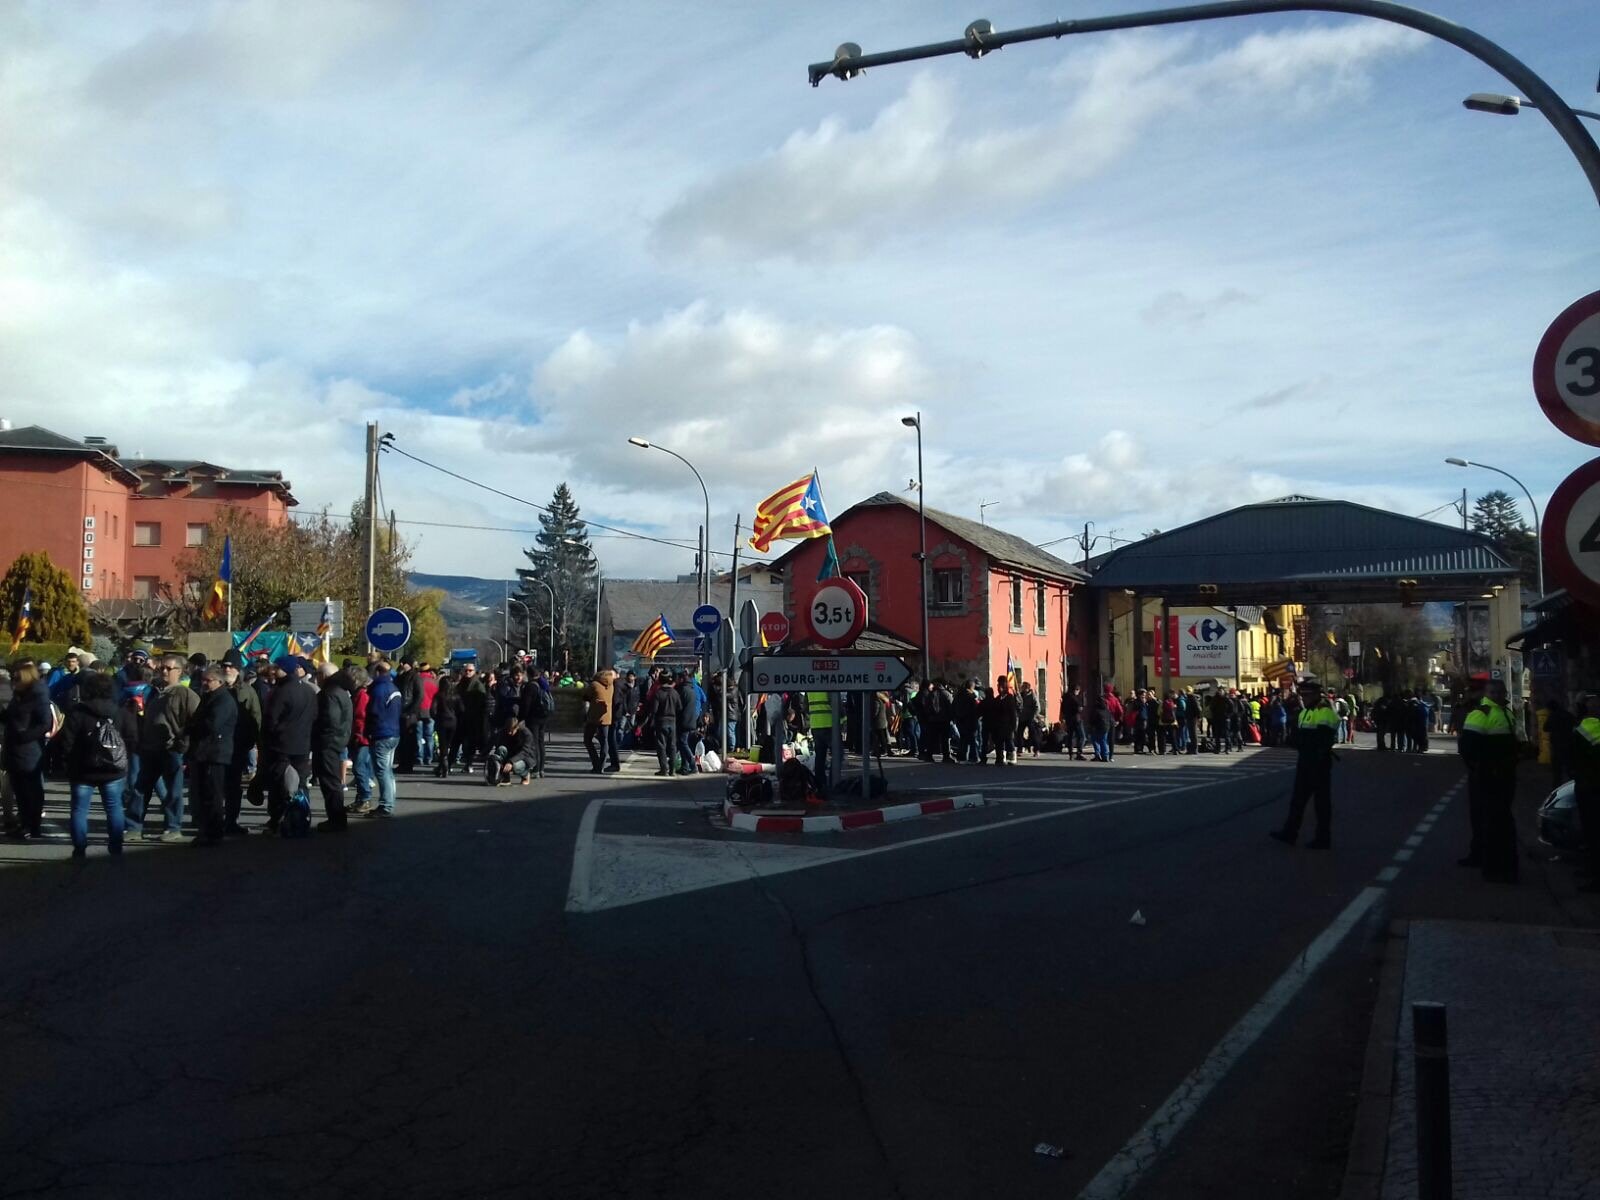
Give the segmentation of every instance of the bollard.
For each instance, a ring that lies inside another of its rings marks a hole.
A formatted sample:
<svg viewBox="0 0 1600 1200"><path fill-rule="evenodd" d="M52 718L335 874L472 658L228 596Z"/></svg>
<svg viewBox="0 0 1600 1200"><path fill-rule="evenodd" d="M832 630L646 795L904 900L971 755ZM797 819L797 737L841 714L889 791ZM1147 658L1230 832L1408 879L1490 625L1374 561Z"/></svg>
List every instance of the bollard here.
<svg viewBox="0 0 1600 1200"><path fill-rule="evenodd" d="M1412 1004L1414 1051L1418 1187L1418 1200L1450 1200L1452 1193L1452 1159L1446 1005L1434 1002L1417 1002Z"/></svg>

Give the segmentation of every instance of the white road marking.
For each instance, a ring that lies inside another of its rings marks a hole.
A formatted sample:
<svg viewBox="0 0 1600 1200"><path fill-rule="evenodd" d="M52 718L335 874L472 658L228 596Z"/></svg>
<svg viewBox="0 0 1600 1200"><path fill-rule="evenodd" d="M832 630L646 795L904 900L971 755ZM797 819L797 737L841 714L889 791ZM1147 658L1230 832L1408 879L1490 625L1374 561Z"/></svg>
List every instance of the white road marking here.
<svg viewBox="0 0 1600 1200"><path fill-rule="evenodd" d="M607 798L599 798L590 802L584 811L575 840L573 862L567 904L568 911L586 911L589 901L594 833L600 810L607 802Z"/></svg>
<svg viewBox="0 0 1600 1200"><path fill-rule="evenodd" d="M1144 1172L1175 1139L1204 1102L1211 1090L1224 1079L1238 1059L1253 1045L1348 934L1385 893L1380 887L1365 887L1289 967L1215 1047L1197 1069L1188 1075L1128 1143L1105 1165L1079 1194L1077 1200L1120 1200L1135 1188Z"/></svg>
<svg viewBox="0 0 1600 1200"><path fill-rule="evenodd" d="M1413 849L1419 846L1423 840L1423 834L1417 833L1406 839L1404 845Z"/></svg>
<svg viewBox="0 0 1600 1200"><path fill-rule="evenodd" d="M1377 873L1376 880L1380 883L1391 883L1398 878L1400 871L1400 867L1391 865L1384 868Z"/></svg>
<svg viewBox="0 0 1600 1200"><path fill-rule="evenodd" d="M1394 856L1394 861L1401 863L1409 861L1413 856L1415 851L1411 849L1401 849L1396 852Z"/></svg>

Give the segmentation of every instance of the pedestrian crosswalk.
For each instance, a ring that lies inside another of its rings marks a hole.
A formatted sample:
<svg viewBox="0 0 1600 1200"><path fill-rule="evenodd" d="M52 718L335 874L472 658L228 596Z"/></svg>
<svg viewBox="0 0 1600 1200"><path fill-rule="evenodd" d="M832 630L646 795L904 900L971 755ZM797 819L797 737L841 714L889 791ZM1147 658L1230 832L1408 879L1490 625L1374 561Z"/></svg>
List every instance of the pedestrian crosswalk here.
<svg viewBox="0 0 1600 1200"><path fill-rule="evenodd" d="M1240 756L1139 757L1130 762L1115 760L1109 764L1072 764L1069 768L1020 771L1000 768L978 769L982 777L971 780L991 803L1031 805L1077 806L1127 799L1139 799L1231 783L1239 783L1294 770L1293 758L1282 754L1247 754Z"/></svg>

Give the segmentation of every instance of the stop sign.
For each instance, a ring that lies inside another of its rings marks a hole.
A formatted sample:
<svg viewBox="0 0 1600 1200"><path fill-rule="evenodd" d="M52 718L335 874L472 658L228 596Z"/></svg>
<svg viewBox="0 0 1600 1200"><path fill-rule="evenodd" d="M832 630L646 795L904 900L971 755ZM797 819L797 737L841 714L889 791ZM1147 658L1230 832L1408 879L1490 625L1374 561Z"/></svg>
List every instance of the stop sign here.
<svg viewBox="0 0 1600 1200"><path fill-rule="evenodd" d="M764 614L759 620L759 630L766 645L771 646L783 643L788 637L790 630L790 622L782 612L775 611Z"/></svg>

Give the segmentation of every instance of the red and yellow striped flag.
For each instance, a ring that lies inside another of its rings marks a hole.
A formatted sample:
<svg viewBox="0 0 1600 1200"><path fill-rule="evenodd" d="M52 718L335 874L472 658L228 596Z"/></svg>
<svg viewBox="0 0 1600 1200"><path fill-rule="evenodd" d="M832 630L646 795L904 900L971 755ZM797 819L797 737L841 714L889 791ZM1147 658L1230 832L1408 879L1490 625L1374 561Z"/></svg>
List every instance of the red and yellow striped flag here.
<svg viewBox="0 0 1600 1200"><path fill-rule="evenodd" d="M663 613L658 618L643 630L635 640L632 646L633 652L647 658L654 658L658 652L676 640L665 620Z"/></svg>
<svg viewBox="0 0 1600 1200"><path fill-rule="evenodd" d="M803 540L829 535L831 528L823 504L815 469L811 474L782 488L758 504L754 517L753 532L748 544L760 552L767 552L774 540Z"/></svg>

